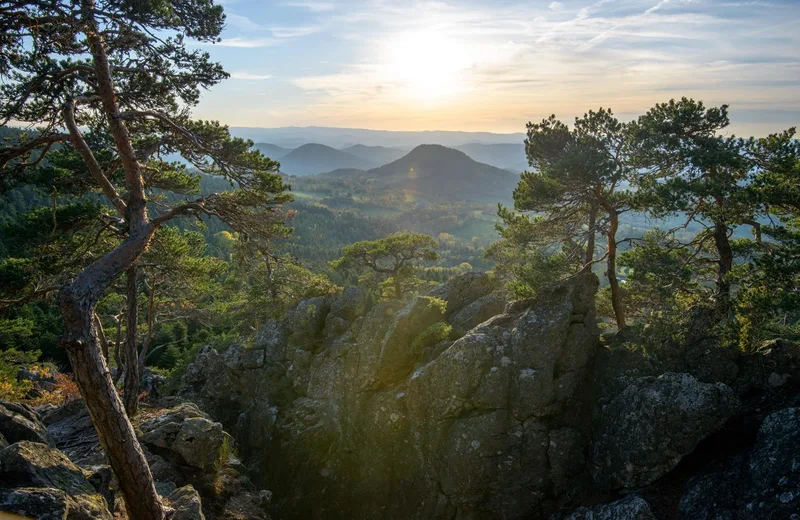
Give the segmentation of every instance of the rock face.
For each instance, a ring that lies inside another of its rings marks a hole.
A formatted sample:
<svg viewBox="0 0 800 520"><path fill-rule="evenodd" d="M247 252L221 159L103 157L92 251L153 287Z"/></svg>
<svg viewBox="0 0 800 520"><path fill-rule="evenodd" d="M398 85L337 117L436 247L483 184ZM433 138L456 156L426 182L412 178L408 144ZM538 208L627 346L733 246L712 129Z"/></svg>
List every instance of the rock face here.
<svg viewBox="0 0 800 520"><path fill-rule="evenodd" d="M186 403L178 406L157 417L141 424L142 442L148 447L178 458L183 464L203 470L209 470L216 464L226 464L229 452L233 445L233 440L224 430L220 423L212 421L194 405Z"/></svg>
<svg viewBox="0 0 800 520"><path fill-rule="evenodd" d="M303 518L353 518L514 517L539 514L543 500L570 479L586 473L585 446L589 435L588 414L575 414L598 340L593 300L598 280L592 275L544 291L534 300L502 309L495 297L486 298L494 288L486 275L468 274L436 288L429 296L446 300L444 309L431 297L417 297L405 303L383 302L367 312L356 293L347 293L344 301L302 303L286 323L269 322L253 348L234 347L221 355L207 348L187 371L182 394L200 403L231 403L225 413L244 451L263 457L262 475L282 500L276 504L276 516ZM454 342L435 335L445 320L475 326Z"/></svg>
<svg viewBox="0 0 800 520"><path fill-rule="evenodd" d="M0 502L11 511L35 518L41 518L34 514L38 511L47 511L46 507L57 514L63 510L62 518L70 520L111 519L106 500L89 481L90 474L72 463L64 454L44 444L26 441L21 441L0 450L0 481L5 488L10 488L0 495Z"/></svg>
<svg viewBox="0 0 800 520"><path fill-rule="evenodd" d="M593 455L593 475L595 483L603 488L612 489L637 487L651 483L674 468L682 458L693 450L697 444L724 424L736 411L740 402L732 390L722 383L712 384L700 382L688 374L667 373L656 378L650 377L641 378L629 386L603 410L594 434Z"/></svg>
<svg viewBox="0 0 800 520"><path fill-rule="evenodd" d="M18 403L14 403L0 400L0 435L9 444L25 440L35 442L43 443L53 447L54 443L40 417L36 412L26 405Z"/></svg>
<svg viewBox="0 0 800 520"><path fill-rule="evenodd" d="M744 514L749 518L789 518L800 513L800 408L788 408L769 415L762 424L753 450L750 454L746 468L742 497Z"/></svg>
<svg viewBox="0 0 800 520"><path fill-rule="evenodd" d="M655 520L648 503L640 497L635 495L631 495L612 503L595 506L591 508L584 507L580 508L568 516L563 520Z"/></svg>

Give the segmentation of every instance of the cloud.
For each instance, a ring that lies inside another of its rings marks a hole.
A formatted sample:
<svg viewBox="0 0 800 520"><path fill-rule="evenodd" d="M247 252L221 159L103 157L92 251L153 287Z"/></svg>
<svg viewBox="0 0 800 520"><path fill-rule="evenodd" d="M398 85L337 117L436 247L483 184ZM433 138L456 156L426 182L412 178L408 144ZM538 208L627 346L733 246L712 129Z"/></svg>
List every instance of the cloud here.
<svg viewBox="0 0 800 520"><path fill-rule="evenodd" d="M232 72L230 76L232 79L249 80L264 80L271 79L273 75L265 75L255 74L245 71L239 71L237 72Z"/></svg>
<svg viewBox="0 0 800 520"><path fill-rule="evenodd" d="M226 21L230 26L235 27L239 29L247 31L260 30L264 29L264 27L248 18L231 12L226 12Z"/></svg>
<svg viewBox="0 0 800 520"><path fill-rule="evenodd" d="M554 11L559 11L563 10L564 6L563 3L556 1L552 1L548 6L548 8Z"/></svg>
<svg viewBox="0 0 800 520"><path fill-rule="evenodd" d="M317 26L299 26L297 27L272 27L270 30L275 38L295 38L305 36L316 33L321 29Z"/></svg>
<svg viewBox="0 0 800 520"><path fill-rule="evenodd" d="M325 12L334 10L336 6L334 2L312 1L289 1L291 2L286 2L280 5L294 7L303 8L313 12Z"/></svg>
<svg viewBox="0 0 800 520"><path fill-rule="evenodd" d="M224 39L214 44L215 45L224 47L245 48L256 48L276 45L280 42L273 38L256 38L235 37Z"/></svg>

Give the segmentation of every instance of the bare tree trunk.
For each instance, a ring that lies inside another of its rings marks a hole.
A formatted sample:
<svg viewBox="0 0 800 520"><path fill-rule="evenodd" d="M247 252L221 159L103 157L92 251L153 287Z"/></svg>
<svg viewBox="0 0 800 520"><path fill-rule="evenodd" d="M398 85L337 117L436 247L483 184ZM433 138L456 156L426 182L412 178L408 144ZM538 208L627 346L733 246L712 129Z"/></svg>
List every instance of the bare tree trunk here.
<svg viewBox="0 0 800 520"><path fill-rule="evenodd" d="M98 315L95 313L93 317L93 321L100 343L102 351L103 357L108 366L109 360L109 348L108 341L103 329L101 321Z"/></svg>
<svg viewBox="0 0 800 520"><path fill-rule="evenodd" d="M117 371L113 379L113 382L115 386L122 376L124 370L124 366L121 349L122 341L122 319L124 314L121 313L116 316L116 336L114 356L117 367Z"/></svg>
<svg viewBox="0 0 800 520"><path fill-rule="evenodd" d="M588 235L583 269L582 272L587 273L592 271L592 262L594 258L595 242L595 231L594 229L596 224L597 210L598 212L597 206L593 204L590 209L588 225L589 227L589 235Z"/></svg>
<svg viewBox="0 0 800 520"><path fill-rule="evenodd" d="M96 304L102 294L115 279L144 251L153 235L154 225L140 227L138 233L133 233L119 246L96 261L78 275L72 284L62 289L58 295L65 326L65 334L61 342L69 357L76 380L103 448L118 479L130 518L138 520L164 520L164 512L148 465L113 383L107 366L102 356L100 344L93 322Z"/></svg>
<svg viewBox="0 0 800 520"><path fill-rule="evenodd" d="M714 235L715 245L719 255L716 285L716 310L720 316L725 315L728 311L730 307L730 299L731 285L728 276L733 266L733 253L728 236L728 226L722 222L714 222Z"/></svg>
<svg viewBox="0 0 800 520"><path fill-rule="evenodd" d="M131 266L126 270L127 308L127 322L125 348L126 367L123 385L125 410L129 417L134 417L138 410L139 376L138 341L138 303L136 279L136 266Z"/></svg>
<svg viewBox="0 0 800 520"><path fill-rule="evenodd" d="M148 355L149 347L152 339L154 323L155 323L154 309L155 301L154 303L156 283L154 279L149 289L148 303L147 333L143 341L142 349L139 355L139 365L141 370L143 372Z"/></svg>
<svg viewBox="0 0 800 520"><path fill-rule="evenodd" d="M616 272L616 259L617 249L616 236L619 225L619 218L615 209L611 208L609 211L609 227L607 233L607 246L608 250L607 265L607 273L611 294L612 305L615 315L617 325L620 330L626 326L626 318L622 296Z"/></svg>

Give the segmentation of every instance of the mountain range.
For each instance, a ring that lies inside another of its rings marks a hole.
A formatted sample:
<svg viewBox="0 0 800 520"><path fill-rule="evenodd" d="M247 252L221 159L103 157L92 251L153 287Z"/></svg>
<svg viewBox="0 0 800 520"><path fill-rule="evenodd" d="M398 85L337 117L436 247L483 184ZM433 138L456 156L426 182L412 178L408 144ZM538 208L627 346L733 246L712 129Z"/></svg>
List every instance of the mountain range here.
<svg viewBox="0 0 800 520"><path fill-rule="evenodd" d="M296 148L307 143L319 143L338 149L342 149L356 145L392 147L407 151L421 144L436 143L446 146L454 147L468 143L493 144L514 143L522 143L525 137L525 133L516 133L504 134L485 132L439 131L391 131L345 128L321 127L289 127L275 128L231 127L230 130L233 136L249 139L257 143L269 143L287 148Z"/></svg>
<svg viewBox="0 0 800 520"><path fill-rule="evenodd" d="M405 156L411 150L398 147L370 146L359 144L340 149L317 143L307 143L295 149L288 148L269 143L257 143L253 146L267 156L281 163L281 171L286 174L298 176L314 175L332 171L352 169L365 170L376 168L391 163ZM461 151L477 162L518 173L526 168L524 145L511 143L488 144L471 143L450 148Z"/></svg>

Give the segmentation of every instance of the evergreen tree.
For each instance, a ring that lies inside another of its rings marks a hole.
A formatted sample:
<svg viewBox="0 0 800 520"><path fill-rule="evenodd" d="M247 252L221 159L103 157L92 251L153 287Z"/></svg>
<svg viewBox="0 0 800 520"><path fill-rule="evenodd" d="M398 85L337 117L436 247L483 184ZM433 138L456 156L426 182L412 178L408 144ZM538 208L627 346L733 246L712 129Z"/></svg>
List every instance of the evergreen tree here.
<svg viewBox="0 0 800 520"><path fill-rule="evenodd" d="M0 123L20 122L38 130L23 133L15 144L0 149L0 181L4 192L18 185L33 183L47 190L93 191L104 198L103 233L113 234L118 243L97 254L71 281L51 287L35 287L24 298L56 291L66 330L61 342L67 353L77 382L110 463L118 478L129 516L142 520L163 519L164 513L148 466L109 374L98 333L95 309L98 301L120 275L128 271L132 287L135 283L135 264L150 245L159 228L174 219L189 215L217 216L238 232L267 237L283 224L279 205L289 199L274 162L249 149L252 143L230 137L227 128L217 123L191 120L188 109L197 103L200 92L228 76L205 52L188 48L187 38L212 43L217 40L224 23L223 9L209 0L120 0L6 1L0 10L0 71L4 78L0 91ZM152 189L183 191L194 183L188 171L162 159L168 153L179 153L203 173L224 177L237 187L233 191L188 199L178 203L150 204L148 194ZM137 368L135 349L129 352L128 365Z"/></svg>

